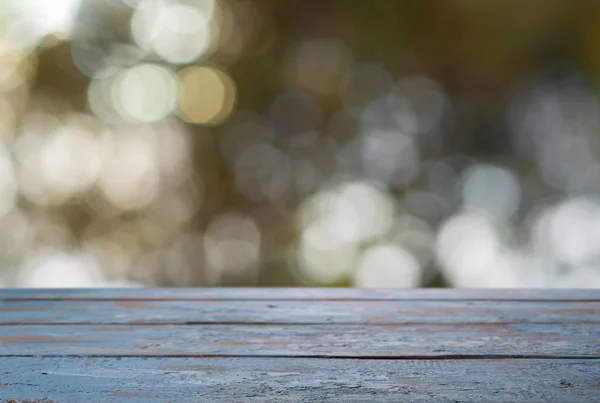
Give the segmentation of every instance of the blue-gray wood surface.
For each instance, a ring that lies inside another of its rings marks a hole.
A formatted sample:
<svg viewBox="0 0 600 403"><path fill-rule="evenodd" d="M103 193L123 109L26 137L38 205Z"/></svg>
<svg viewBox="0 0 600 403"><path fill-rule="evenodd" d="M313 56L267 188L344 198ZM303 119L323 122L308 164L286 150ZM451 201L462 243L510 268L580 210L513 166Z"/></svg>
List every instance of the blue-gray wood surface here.
<svg viewBox="0 0 600 403"><path fill-rule="evenodd" d="M341 289L193 289L21 290L0 290L0 402L473 402L600 402L600 290L363 290Z"/></svg>

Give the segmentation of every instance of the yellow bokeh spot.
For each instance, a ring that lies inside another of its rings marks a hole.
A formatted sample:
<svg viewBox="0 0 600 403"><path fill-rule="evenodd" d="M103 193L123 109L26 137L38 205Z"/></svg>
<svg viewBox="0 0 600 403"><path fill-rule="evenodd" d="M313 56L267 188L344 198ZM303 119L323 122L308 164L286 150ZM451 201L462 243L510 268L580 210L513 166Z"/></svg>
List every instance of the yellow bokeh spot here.
<svg viewBox="0 0 600 403"><path fill-rule="evenodd" d="M231 113L235 105L236 91L235 85L232 79L225 73L219 70L209 67L203 67L195 66L184 69L179 72L180 85L180 89L178 109L178 115L185 121L192 123L214 125L218 124L227 118Z"/></svg>

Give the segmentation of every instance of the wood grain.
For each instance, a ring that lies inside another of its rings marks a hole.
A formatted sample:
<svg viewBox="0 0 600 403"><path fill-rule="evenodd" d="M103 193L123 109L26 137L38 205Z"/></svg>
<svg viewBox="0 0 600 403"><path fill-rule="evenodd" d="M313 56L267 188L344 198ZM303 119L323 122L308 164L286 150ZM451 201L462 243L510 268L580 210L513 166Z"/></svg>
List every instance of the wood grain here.
<svg viewBox="0 0 600 403"><path fill-rule="evenodd" d="M547 402L562 403L597 402L600 388L600 361L594 360L391 360L343 360L263 358L259 359L225 358L76 358L0 358L0 401L15 399L39 402L128 402L132 403L197 402L369 402L434 402Z"/></svg>
<svg viewBox="0 0 600 403"><path fill-rule="evenodd" d="M210 356L353 357L409 358L414 357L541 357L600 357L600 326L587 324L543 325L537 324L441 325L411 325L236 325L146 325L142 326L88 325L57 326L39 325L0 325L0 355L67 355L84 356L88 355L123 356L143 355L160 356Z"/></svg>
<svg viewBox="0 0 600 403"><path fill-rule="evenodd" d="M600 290L364 290L342 289L147 289L31 290L0 290L0 402L222 402L568 402L600 401Z"/></svg>
<svg viewBox="0 0 600 403"><path fill-rule="evenodd" d="M315 300L437 300L441 301L462 300L505 301L509 300L522 301L532 300L545 301L600 301L600 290L588 289L581 290L571 289L530 289L490 290L422 289L377 289L321 288L181 288L174 289L164 288L109 288L107 289L0 289L0 299L37 300L115 300L128 299L173 300L294 300L302 299Z"/></svg>
<svg viewBox="0 0 600 403"><path fill-rule="evenodd" d="M235 300L223 301L121 300L114 301L56 300L45 301L35 300L0 300L0 324L209 324L213 323L234 324L244 323L257 324L414 324L525 323L600 323L600 302L488 301L460 301L452 300L443 302L426 300L372 301L331 300L319 301L308 300L294 301L260 301L256 300L242 301Z"/></svg>

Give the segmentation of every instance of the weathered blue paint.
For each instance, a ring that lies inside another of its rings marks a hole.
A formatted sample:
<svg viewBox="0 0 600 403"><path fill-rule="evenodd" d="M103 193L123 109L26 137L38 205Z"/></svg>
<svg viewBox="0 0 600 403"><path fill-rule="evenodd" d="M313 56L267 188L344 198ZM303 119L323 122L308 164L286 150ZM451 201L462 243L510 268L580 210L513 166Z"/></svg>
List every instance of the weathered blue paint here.
<svg viewBox="0 0 600 403"><path fill-rule="evenodd" d="M421 356L425 357L483 355L502 356L600 356L600 324L569 324L557 325L545 324L453 325L422 325L231 325L56 325L0 325L0 355L172 355L297 356L321 356L344 357L371 356L390 357Z"/></svg>
<svg viewBox="0 0 600 403"><path fill-rule="evenodd" d="M116 402L138 403L191 402L350 402L358 403L377 402L535 402L573 403L598 401L600 382L600 360L384 360L348 360L244 358L147 358L56 358L0 358L0 399L33 399L37 402Z"/></svg>
<svg viewBox="0 0 600 403"><path fill-rule="evenodd" d="M431 300L439 301L460 300L505 301L509 300L562 301L600 301L600 289L511 289L460 290L450 289L366 289L333 288L179 288L175 289L161 288L109 288L107 289L0 289L0 299L51 299L94 299L109 300L124 299L199 300L326 300Z"/></svg>
<svg viewBox="0 0 600 403"><path fill-rule="evenodd" d="M115 301L55 300L48 301L32 300L0 300L0 324L136 324L193 324L226 323L281 324L401 324L518 323L600 323L600 302L480 301L447 301L442 304L438 301L414 301L410 300L396 301L318 301L306 300L301 302L295 301L221 301L119 300Z"/></svg>
<svg viewBox="0 0 600 403"><path fill-rule="evenodd" d="M454 290L392 290L308 289L114 290L0 290L0 402L17 402L347 402L600 402L600 290L512 290L508 291Z"/></svg>

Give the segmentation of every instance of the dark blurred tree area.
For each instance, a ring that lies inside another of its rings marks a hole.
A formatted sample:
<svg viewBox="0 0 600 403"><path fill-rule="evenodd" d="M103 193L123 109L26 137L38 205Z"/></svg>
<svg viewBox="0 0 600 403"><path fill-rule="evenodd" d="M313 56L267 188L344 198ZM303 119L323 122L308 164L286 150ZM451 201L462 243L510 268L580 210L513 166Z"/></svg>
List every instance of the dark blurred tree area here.
<svg viewBox="0 0 600 403"><path fill-rule="evenodd" d="M600 107L598 100L600 61L600 3L596 1L356 0L14 0L0 4L0 284L6 286L262 286L319 285L369 287L600 287Z"/></svg>

